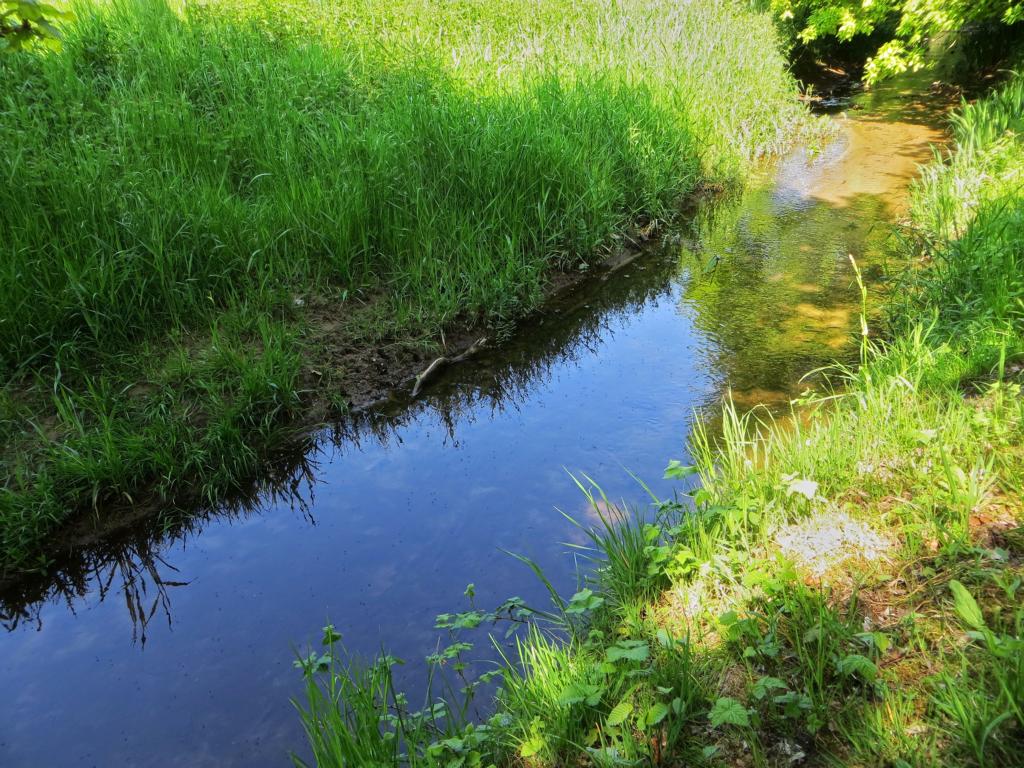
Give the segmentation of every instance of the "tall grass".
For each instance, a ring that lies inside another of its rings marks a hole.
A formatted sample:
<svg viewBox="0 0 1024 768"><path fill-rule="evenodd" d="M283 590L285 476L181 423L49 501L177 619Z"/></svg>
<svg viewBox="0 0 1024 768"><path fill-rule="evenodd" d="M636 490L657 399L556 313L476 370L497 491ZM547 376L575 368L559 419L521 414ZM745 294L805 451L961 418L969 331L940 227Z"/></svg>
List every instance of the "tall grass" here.
<svg viewBox="0 0 1024 768"><path fill-rule="evenodd" d="M146 487L166 496L190 486L213 498L250 470L286 421L301 413L304 387L343 376L345 371L306 371L308 309L314 304L358 345L390 338L428 339L452 322L508 321L537 306L550 272L589 258L612 234L638 216L668 216L675 201L706 180L739 180L751 159L780 147L804 121L769 20L730 0L663 1L449 0L442 2L226 2L169 7L159 0L78 3L60 53L26 52L0 58L0 236L6 253L0 265L0 437L4 441L0 503L0 570L24 567L50 532L84 503L133 498Z"/></svg>
<svg viewBox="0 0 1024 768"><path fill-rule="evenodd" d="M2 141L14 150L5 157L2 225L9 253L0 282L6 300L0 332L1 363L7 373L69 354L107 351L210 316L240 300L286 306L290 292L319 288L387 290L401 321L444 321L462 313L507 313L536 299L546 268L588 254L629 217L641 212L657 215L709 173L735 170L747 158L776 146L796 111L768 28L724 1L694 4L514 3L495 12L493 3L410 4L391 11L392 19L361 5L192 6L177 14L154 0L82 8L60 56L6 57ZM481 19L467 41L451 33L470 11Z"/></svg>
<svg viewBox="0 0 1024 768"><path fill-rule="evenodd" d="M913 273L914 290L909 294L917 303L908 310L940 311L940 326L951 333L968 331L973 335L1003 333L1019 336L1024 298L1024 209L1021 204L1021 190L1024 183L1024 149L1018 135L1024 124L1024 78L1014 76L1006 85L983 100L965 106L952 120L956 148L948 162L936 162L926 170L914 193L914 222L923 238L925 251L933 260L926 269Z"/></svg>

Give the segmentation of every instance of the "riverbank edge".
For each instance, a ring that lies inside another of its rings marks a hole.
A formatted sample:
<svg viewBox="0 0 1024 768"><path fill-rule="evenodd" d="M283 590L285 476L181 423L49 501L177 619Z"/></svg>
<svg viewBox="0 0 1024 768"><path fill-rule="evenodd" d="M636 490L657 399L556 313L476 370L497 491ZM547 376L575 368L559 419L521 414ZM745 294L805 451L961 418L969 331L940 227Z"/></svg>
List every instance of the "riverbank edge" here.
<svg viewBox="0 0 1024 768"><path fill-rule="evenodd" d="M48 535L46 569L0 570L0 594L15 594L87 551L147 521L161 516L171 523L188 516L188 511L231 507L236 499L249 504L278 473L277 468L314 449L317 436L326 429L343 435L347 428L383 410L401 409L428 395L436 378L475 356L500 348L504 340L528 330L566 301L609 278L615 272L663 246L661 238L680 218L686 217L702 200L725 193L726 187L708 182L680 201L673 216L665 220L641 217L590 258L586 269L550 271L543 296L537 304L499 329L481 320L451 322L432 338L366 342L360 339L366 323L358 318L345 328L331 318L337 307L326 299L310 298L310 311L292 324L300 367L296 407L271 425L273 430L257 432L258 443L249 443L254 455L251 471L234 478L234 488L213 503L183 479L181 489L168 499L151 480L140 484L128 498L106 500L98 511L86 502L80 511ZM439 358L452 363L436 367L436 375L422 376ZM362 311L371 316L377 309L368 303ZM381 355L381 347L389 349L385 362Z"/></svg>
<svg viewBox="0 0 1024 768"><path fill-rule="evenodd" d="M325 629L324 648L301 661L308 697L300 706L316 764L502 765L633 764L929 766L939 764L1015 766L1024 745L1024 619L1019 590L1024 580L1024 403L1020 378L1024 341L1014 304L1022 298L1015 243L1024 155L1016 132L1024 119L1024 84L1017 78L954 117L956 149L927 168L913 191L912 226L903 239L910 266L899 278L885 342L874 341L876 329L862 327L860 367L831 369L836 389L806 397L789 425L725 404L724 437L714 442L698 427L692 443L693 467L671 462L665 475L682 483L679 499L657 500L642 519L611 504L588 478L580 483L606 524L589 532L597 569L584 588L566 600L548 583L553 606L538 610L513 600L493 611L470 610L438 617L450 643L428 660L433 680L466 673L475 628L492 623L526 626L504 671L495 715L481 725L468 716L480 680L471 680L453 702L413 711L393 686L388 656L366 666L347 657L333 628Z"/></svg>

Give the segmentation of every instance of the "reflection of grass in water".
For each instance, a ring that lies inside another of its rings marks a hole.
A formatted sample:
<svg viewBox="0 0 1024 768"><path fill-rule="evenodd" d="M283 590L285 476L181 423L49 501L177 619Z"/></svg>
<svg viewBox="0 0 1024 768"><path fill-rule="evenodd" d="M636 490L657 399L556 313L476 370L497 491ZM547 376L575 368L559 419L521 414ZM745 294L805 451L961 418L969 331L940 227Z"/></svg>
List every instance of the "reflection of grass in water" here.
<svg viewBox="0 0 1024 768"><path fill-rule="evenodd" d="M259 475L214 506L162 507L158 512L133 512L134 521L125 517L110 521L115 527L100 534L90 529L70 531L61 539L62 553L47 573L26 573L4 582L0 591L0 626L11 632L23 624L35 624L42 630L42 614L47 604L65 604L72 613L81 609L82 601L122 601L130 624L132 642L145 644L152 619L173 624L173 595L176 590L187 586L171 555L176 545L183 545L198 535L210 521L244 519L273 506L285 507L311 520L317 461L323 443L343 439L327 431L307 443L278 445L282 452L269 461L262 462Z"/></svg>
<svg viewBox="0 0 1024 768"><path fill-rule="evenodd" d="M665 762L715 753L725 757L784 755L821 753L842 764L859 764L882 754L914 765L959 764L973 755L982 764L1013 767L1024 724L1020 717L1024 617L1019 606L1021 540L1018 496L1024 470L1019 444L1024 405L1018 384L997 383L980 398L964 399L957 386L967 367L954 350L921 332L883 349L870 349L861 370L840 369L851 394L826 408L780 425L727 405L719 437L698 429L692 445L697 467L669 466L669 477L702 479L687 501L658 501L654 524L618 512L602 497L593 499L596 522L592 546L600 567L571 599L559 599L543 618L518 604L504 607L506 620L531 624L508 663L497 713L481 730L442 707L416 716L392 698L344 698L360 711L334 710L308 666L311 701L331 717L307 726L356 734L371 723L398 730L429 766L469 751L503 766L527 756L537 766L557 766L614 749L616 756ZM436 719L440 731L426 736L387 717L390 703L415 718ZM470 629L500 616L474 609L445 617L443 625ZM451 661L470 651L459 632L451 637ZM951 578L966 580L980 604L949 587ZM975 631L975 644L964 647L963 629Z"/></svg>
<svg viewBox="0 0 1024 768"><path fill-rule="evenodd" d="M23 574L0 593L0 620L8 624L37 621L44 604L53 601L73 603L106 583L119 587L103 590L99 598L160 591L160 581L175 580L173 559L165 559L173 544L200 534L207 522L241 514L258 514L272 505L285 504L308 515L318 458L326 452L343 455L374 442L385 446L418 419L437 418L451 440L458 440L458 427L476 419L522 406L551 376L551 370L583 355L598 353L609 323L629 319L656 296L667 295L674 264L657 250L640 260L645 267L627 278L587 283L566 299L574 306L585 302L591 309L545 313L543 325L525 324L503 348L490 350L457 374L458 386L436 386L427 397L411 403L399 398L386 407L357 414L308 438L286 435L274 446L282 452L279 458L261 464L248 481L211 506L162 507L159 514L135 521L111 519L114 528L107 537L61 541L66 554L53 562L47 574ZM146 623L133 619L133 635L145 640ZM170 590L158 613L171 620ZM153 563L161 575L151 572Z"/></svg>
<svg viewBox="0 0 1024 768"><path fill-rule="evenodd" d="M713 341L714 368L742 402L753 402L753 394L759 392L773 402L784 402L799 390L801 376L831 360L851 346L859 298L847 255L854 251L874 275L888 247L885 224L889 208L885 200L867 196L838 212L828 203L811 200L792 212L780 210L769 185L736 197L731 203L701 211L695 223L692 244L681 250L681 262L689 277L684 300L695 307L695 322Z"/></svg>

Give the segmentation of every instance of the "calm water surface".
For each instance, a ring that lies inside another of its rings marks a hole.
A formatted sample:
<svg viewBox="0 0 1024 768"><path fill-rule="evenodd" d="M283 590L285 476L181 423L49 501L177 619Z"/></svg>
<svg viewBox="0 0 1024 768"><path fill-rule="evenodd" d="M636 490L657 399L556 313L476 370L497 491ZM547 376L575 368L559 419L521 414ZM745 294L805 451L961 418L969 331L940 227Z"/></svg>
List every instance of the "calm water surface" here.
<svg viewBox="0 0 1024 768"><path fill-rule="evenodd" d="M275 470L275 480L256 496L182 524L146 525L85 552L53 579L0 599L0 765L10 768L45 766L282 766L291 749L302 751L303 737L289 699L299 691L292 650L314 640L328 619L339 627L349 648L371 655L385 643L391 652L415 662L434 649L434 615L464 608L464 586L475 581L481 607L515 594L540 604L544 594L527 569L499 549L534 557L567 594L575 585L575 563L563 544L579 536L555 508L585 517L584 501L566 471L586 471L613 497L640 502L644 496L625 469L633 470L666 496L674 490L658 478L669 458L682 458L695 409L714 407L730 387L739 403L782 402L801 390L800 376L831 359L848 355L858 305L847 254L876 274L891 222L899 216L916 162L927 161L943 106L914 87L859 99L862 108L836 117L840 137L815 156L798 149L739 198L706 204L664 246L557 303L502 348L452 370L415 405L400 405L346 433L318 435L305 457ZM408 664L410 686L421 665Z"/></svg>

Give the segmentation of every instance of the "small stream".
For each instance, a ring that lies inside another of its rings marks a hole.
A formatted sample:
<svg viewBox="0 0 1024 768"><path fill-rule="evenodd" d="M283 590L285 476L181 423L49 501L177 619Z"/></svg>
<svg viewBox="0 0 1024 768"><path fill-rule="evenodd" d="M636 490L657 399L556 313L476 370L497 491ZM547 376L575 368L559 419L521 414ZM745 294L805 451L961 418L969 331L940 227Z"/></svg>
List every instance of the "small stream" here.
<svg viewBox="0 0 1024 768"><path fill-rule="evenodd" d="M289 750L303 751L304 737L289 698L300 691L292 651L318 639L320 626L333 621L350 649L370 656L384 645L405 660L411 686L438 639L432 621L439 612L464 609L463 589L474 581L479 605L487 608L514 594L541 605L545 591L527 569L500 549L530 555L565 593L573 591L576 565L564 542L580 542L579 533L555 508L586 520L585 500L567 473L582 471L598 480L610 497L643 502L631 469L661 495L672 495L660 472L670 458L686 459L686 437L699 409L711 415L727 390L741 406L784 403L804 388L800 376L832 360L849 358L860 305L847 254L877 280L894 220L904 211L907 183L939 140L948 102L909 79L837 106L838 138L815 154L802 147L762 173L741 196L704 202L661 246L557 301L503 346L453 368L416 403L399 404L354 426L314 436L308 451L269 469L265 487L253 496L174 524L146 522L84 552L49 580L0 597L0 765L10 768L101 766L283 766Z"/></svg>

